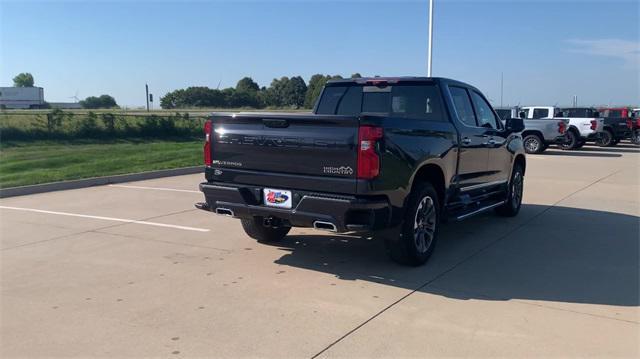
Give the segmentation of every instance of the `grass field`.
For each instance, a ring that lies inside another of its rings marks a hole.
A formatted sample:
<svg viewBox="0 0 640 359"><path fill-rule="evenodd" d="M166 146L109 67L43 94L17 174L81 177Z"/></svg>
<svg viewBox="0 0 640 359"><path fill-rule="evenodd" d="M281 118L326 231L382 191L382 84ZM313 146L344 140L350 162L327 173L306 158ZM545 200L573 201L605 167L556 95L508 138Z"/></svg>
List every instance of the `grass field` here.
<svg viewBox="0 0 640 359"><path fill-rule="evenodd" d="M0 187L4 188L66 180L175 168L198 165L202 163L202 141L194 140L125 140L103 141L75 141L71 142L53 141L2 142L0 149Z"/></svg>

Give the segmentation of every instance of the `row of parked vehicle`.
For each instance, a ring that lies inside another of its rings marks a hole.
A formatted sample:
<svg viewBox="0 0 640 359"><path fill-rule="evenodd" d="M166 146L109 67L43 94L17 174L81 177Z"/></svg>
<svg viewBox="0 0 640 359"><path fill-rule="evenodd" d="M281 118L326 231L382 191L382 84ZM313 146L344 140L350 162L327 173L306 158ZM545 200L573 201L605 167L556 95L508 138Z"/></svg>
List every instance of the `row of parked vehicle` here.
<svg viewBox="0 0 640 359"><path fill-rule="evenodd" d="M559 108L552 106L528 106L524 107L500 108L495 110L504 121L508 118L523 118L526 129L522 132L525 151L529 153L540 153L546 150L550 144L555 144L566 150L573 150L581 148L586 142L593 142L597 145L605 147L614 146L622 140L629 139L635 144L640 144L640 108L593 108L589 107L577 108Z"/></svg>

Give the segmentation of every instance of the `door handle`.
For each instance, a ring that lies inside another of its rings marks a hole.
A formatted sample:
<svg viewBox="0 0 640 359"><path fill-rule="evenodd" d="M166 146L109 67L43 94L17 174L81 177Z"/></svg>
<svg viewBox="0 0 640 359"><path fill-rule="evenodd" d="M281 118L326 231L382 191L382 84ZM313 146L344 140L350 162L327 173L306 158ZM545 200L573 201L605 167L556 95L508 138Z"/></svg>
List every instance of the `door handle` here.
<svg viewBox="0 0 640 359"><path fill-rule="evenodd" d="M490 139L486 142L483 143L483 145L488 146L492 146L496 145L496 140L493 138Z"/></svg>
<svg viewBox="0 0 640 359"><path fill-rule="evenodd" d="M468 145L472 143L470 142L472 142L470 138L466 137L465 136L462 140L462 142L464 145Z"/></svg>

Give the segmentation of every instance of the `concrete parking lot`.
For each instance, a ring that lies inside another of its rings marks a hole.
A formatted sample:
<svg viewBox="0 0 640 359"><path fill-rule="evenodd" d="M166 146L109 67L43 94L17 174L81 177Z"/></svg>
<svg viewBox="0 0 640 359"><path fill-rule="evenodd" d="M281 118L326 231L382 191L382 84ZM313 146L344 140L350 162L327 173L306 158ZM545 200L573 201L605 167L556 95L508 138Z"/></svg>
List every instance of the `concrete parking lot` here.
<svg viewBox="0 0 640 359"><path fill-rule="evenodd" d="M417 268L401 267L386 259L381 241L325 234L311 230L293 230L286 240L276 245L261 245L246 237L238 221L197 210L192 205L203 198L196 190L201 174L2 199L0 203L1 247L1 357L196 357L293 357L560 356L640 356L639 267L640 149L627 144L612 148L585 147L582 151L552 151L528 157L524 203L520 216L506 220L491 213L444 226L436 252L427 265Z"/></svg>

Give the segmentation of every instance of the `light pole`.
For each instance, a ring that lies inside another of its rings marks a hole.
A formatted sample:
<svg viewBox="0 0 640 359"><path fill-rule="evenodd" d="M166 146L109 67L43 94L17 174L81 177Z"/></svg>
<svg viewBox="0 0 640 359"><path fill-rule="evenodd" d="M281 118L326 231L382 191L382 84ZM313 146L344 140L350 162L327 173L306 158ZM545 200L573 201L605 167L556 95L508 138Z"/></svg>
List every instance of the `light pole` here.
<svg viewBox="0 0 640 359"><path fill-rule="evenodd" d="M433 36L433 18L434 4L434 0L429 0L429 29L428 34L429 38L428 51L427 77L432 77L432 58Z"/></svg>
<svg viewBox="0 0 640 359"><path fill-rule="evenodd" d="M501 83L500 100L500 107L503 107L503 72L501 72Z"/></svg>
<svg viewBox="0 0 640 359"><path fill-rule="evenodd" d="M148 113L149 111L149 95L148 84L145 84L146 96L146 107Z"/></svg>

